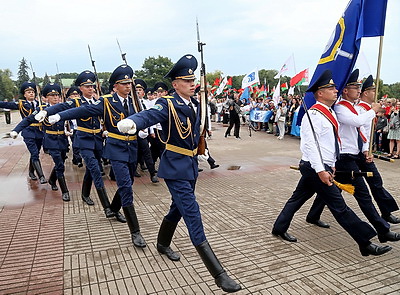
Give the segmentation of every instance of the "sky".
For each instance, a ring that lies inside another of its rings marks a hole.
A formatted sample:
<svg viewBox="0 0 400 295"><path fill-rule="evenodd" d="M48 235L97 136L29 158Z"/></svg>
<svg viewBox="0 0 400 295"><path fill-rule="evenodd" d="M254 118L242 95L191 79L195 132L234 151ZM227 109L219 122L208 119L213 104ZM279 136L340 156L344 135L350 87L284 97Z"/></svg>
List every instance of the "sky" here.
<svg viewBox="0 0 400 295"><path fill-rule="evenodd" d="M207 72L220 70L226 75L243 75L255 69L279 69L290 56L294 56L294 66L287 73L288 77L309 67L311 75L341 15L348 4L348 0L251 0L212 1L208 0L176 0L172 1L156 0L115 2L100 0L50 0L15 0L2 2L0 34L2 40L0 48L0 69L10 69L16 78L19 62L24 56L33 66L38 77L57 74L57 65L60 72L80 72L87 69L92 70L88 49L89 43L98 72L111 72L122 62L116 39L118 39L130 65L135 70L141 69L145 57L165 56L175 62L182 56L189 53L200 58L197 48L196 17L198 17L201 41L205 43L204 56ZM388 0L381 70L381 79L387 84L398 82L400 42L400 0ZM379 43L379 37L362 39L361 51L371 70L370 74L376 75Z"/></svg>

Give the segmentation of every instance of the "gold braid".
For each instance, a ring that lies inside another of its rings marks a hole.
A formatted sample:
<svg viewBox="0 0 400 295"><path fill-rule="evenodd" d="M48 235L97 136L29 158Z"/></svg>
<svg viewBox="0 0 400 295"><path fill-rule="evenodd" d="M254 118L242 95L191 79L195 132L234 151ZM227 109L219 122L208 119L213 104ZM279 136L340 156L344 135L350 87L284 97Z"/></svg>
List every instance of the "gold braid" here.
<svg viewBox="0 0 400 295"><path fill-rule="evenodd" d="M190 135L192 130L191 126L191 122L189 118L187 116L187 123L188 127L184 127L183 124L184 124L179 118L179 116L171 100L167 98L168 106L168 123L169 129L168 136L166 140L167 141L163 141L159 134L158 128L157 131L158 137L163 144L167 144L169 141L171 132L171 114L173 118L179 135L181 139L185 139Z"/></svg>
<svg viewBox="0 0 400 295"><path fill-rule="evenodd" d="M125 118L125 116L123 112L120 113L112 106L107 97L103 97L104 99L104 116L103 116L105 119L107 113L110 119L110 122L113 127L117 128L117 125L114 125L114 121L116 122L121 120ZM116 113L120 115L120 117L118 118L112 115L111 109Z"/></svg>

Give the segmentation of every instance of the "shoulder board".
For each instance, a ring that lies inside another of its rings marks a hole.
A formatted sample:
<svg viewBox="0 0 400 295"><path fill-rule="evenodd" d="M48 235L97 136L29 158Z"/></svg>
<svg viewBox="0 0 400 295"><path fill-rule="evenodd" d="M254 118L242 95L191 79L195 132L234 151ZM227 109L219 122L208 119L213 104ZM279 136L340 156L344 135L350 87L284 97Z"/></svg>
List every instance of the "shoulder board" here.
<svg viewBox="0 0 400 295"><path fill-rule="evenodd" d="M104 98L109 98L113 96L114 95L108 94L101 96Z"/></svg>
<svg viewBox="0 0 400 295"><path fill-rule="evenodd" d="M102 101L98 100L94 102L93 105L97 105Z"/></svg>
<svg viewBox="0 0 400 295"><path fill-rule="evenodd" d="M171 96L167 95L169 96L161 96L164 98L173 98L175 97Z"/></svg>
<svg viewBox="0 0 400 295"><path fill-rule="evenodd" d="M156 104L150 108L155 109L157 110L160 111L163 109L163 106L160 104Z"/></svg>
<svg viewBox="0 0 400 295"><path fill-rule="evenodd" d="M65 102L69 105L72 105L73 103L73 101L69 100Z"/></svg>

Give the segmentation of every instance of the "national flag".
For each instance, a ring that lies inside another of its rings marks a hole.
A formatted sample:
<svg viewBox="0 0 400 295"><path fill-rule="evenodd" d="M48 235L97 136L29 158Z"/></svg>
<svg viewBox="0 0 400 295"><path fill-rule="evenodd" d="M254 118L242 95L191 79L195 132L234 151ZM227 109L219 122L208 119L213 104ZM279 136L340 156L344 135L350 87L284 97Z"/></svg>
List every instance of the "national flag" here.
<svg viewBox="0 0 400 295"><path fill-rule="evenodd" d="M259 92L258 97L267 96L266 90L265 90L266 88L264 84L263 84L259 90Z"/></svg>
<svg viewBox="0 0 400 295"><path fill-rule="evenodd" d="M253 71L244 76L243 80L242 81L242 86L241 86L243 89L249 86L253 86L253 85L258 83L260 82L259 79L258 70L253 70Z"/></svg>
<svg viewBox="0 0 400 295"><path fill-rule="evenodd" d="M218 95L222 93L227 83L227 77L224 77L222 81L221 81L217 90L216 93Z"/></svg>
<svg viewBox="0 0 400 295"><path fill-rule="evenodd" d="M292 69L294 65L294 62L293 53L286 61L283 65L278 73L274 78L275 79L279 79L282 74L287 72Z"/></svg>
<svg viewBox="0 0 400 295"><path fill-rule="evenodd" d="M345 11L340 18L330 39L319 61L310 83L312 85L322 72L329 68L332 71L333 79L340 95L348 78L353 70L360 48L362 37L384 36L384 32L387 4L387 0L351 0L347 6ZM308 109L316 102L312 92L307 92L304 99ZM301 108L298 119L300 123L305 110Z"/></svg>
<svg viewBox="0 0 400 295"><path fill-rule="evenodd" d="M280 87L282 91L284 91L288 89L288 85L286 82L282 84L281 85Z"/></svg>
<svg viewBox="0 0 400 295"><path fill-rule="evenodd" d="M215 93L219 86L221 80L219 80L221 79L217 77L213 83L212 87L211 88L211 92L214 93Z"/></svg>
<svg viewBox="0 0 400 295"><path fill-rule="evenodd" d="M304 70L295 75L290 81L290 85L291 87L297 85L301 86L304 82L308 82L309 70L308 68Z"/></svg>
<svg viewBox="0 0 400 295"><path fill-rule="evenodd" d="M232 88L233 84L232 79L232 77L229 77L227 80L226 86L228 89Z"/></svg>

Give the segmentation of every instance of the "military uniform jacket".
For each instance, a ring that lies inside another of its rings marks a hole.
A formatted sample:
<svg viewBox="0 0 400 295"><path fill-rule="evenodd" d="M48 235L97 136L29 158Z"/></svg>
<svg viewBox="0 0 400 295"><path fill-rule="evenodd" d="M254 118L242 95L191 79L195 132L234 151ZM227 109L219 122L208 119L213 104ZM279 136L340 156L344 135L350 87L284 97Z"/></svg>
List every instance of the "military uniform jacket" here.
<svg viewBox="0 0 400 295"><path fill-rule="evenodd" d="M100 127L100 120L98 116L94 116L90 117L80 118L76 120L78 128L73 132L76 132L76 137L73 143L73 147L81 149L102 150L103 146L102 131ZM48 116L53 115L59 112L77 107L89 105L86 99L82 97L78 98L72 99L64 103L58 104L46 109Z"/></svg>
<svg viewBox="0 0 400 295"><path fill-rule="evenodd" d="M168 96L159 98L154 106L149 109L133 115L128 118L135 122L138 130L142 130L159 122L162 126L166 148L161 158L158 172L158 176L167 179L195 180L198 175L197 148L199 140L200 130L200 112L194 114L190 107L189 108L176 92L173 96ZM200 103L192 98L191 103L196 106Z"/></svg>
<svg viewBox="0 0 400 295"><path fill-rule="evenodd" d="M22 119L30 115L35 111L32 107L31 103L25 100L20 100L17 102L0 102L0 107L5 108L16 110L19 110ZM42 123L35 122L31 124L33 125L28 126L24 129L23 129L21 134L24 138L41 139L42 139L44 135L42 127ZM35 103L39 104L37 101Z"/></svg>
<svg viewBox="0 0 400 295"><path fill-rule="evenodd" d="M84 104L79 107L66 110L59 113L62 120L78 119L92 117L97 117L99 116L103 118L103 123L108 133L108 137L106 138L103 155L107 159L133 163L137 161L137 135L128 135L118 132L117 123L128 116L125 112L124 108L117 94L112 95L106 95L102 97L93 104ZM133 113L134 111L131 98L129 98L129 108Z"/></svg>
<svg viewBox="0 0 400 295"><path fill-rule="evenodd" d="M67 150L68 148L68 140L65 134L64 129L64 121L60 121L53 125L50 124L46 118L42 125L44 129L44 133L43 144L44 149L48 149ZM37 110L30 115L24 118L14 129L18 133L30 127L31 124L37 123L34 117L40 110L38 107Z"/></svg>

